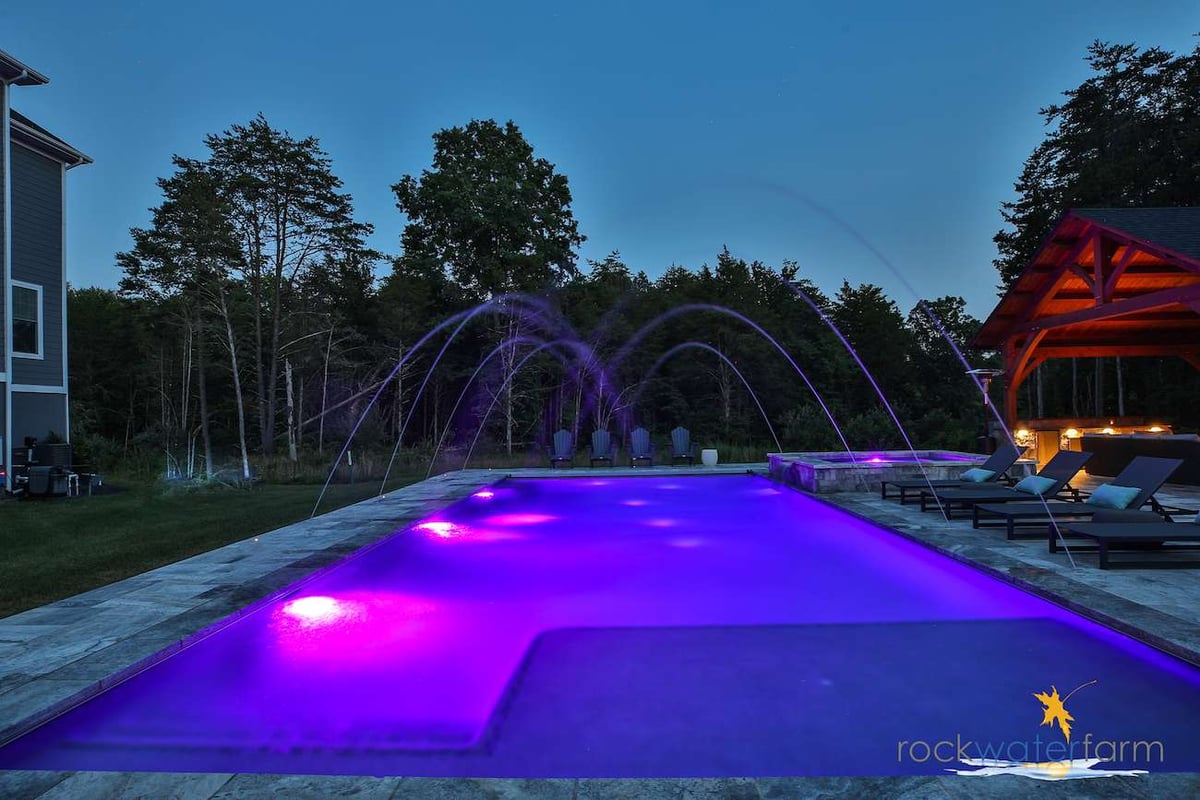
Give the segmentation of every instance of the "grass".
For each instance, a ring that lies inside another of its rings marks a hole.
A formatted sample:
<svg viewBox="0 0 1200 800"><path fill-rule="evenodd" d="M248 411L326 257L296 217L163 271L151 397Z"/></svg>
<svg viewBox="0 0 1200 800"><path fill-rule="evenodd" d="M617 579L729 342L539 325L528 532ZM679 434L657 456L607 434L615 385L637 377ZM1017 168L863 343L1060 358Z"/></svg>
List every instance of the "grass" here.
<svg viewBox="0 0 1200 800"><path fill-rule="evenodd" d="M83 592L307 518L311 514L320 486L262 484L250 489L165 490L156 484L127 484L129 491L80 499L0 503L0 548L0 618ZM321 505L322 513L378 494L378 482L332 485ZM396 476L388 484L390 489L418 481L423 473Z"/></svg>

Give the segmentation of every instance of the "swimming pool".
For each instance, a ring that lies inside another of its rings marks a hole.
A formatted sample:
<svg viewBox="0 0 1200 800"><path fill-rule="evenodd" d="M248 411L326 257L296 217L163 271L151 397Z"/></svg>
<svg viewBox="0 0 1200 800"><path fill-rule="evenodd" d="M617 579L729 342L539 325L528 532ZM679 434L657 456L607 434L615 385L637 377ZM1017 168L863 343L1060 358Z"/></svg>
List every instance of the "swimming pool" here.
<svg viewBox="0 0 1200 800"><path fill-rule="evenodd" d="M1054 739L1032 694L1099 681L1071 698L1077 739L1162 742L1165 757L1150 770L1197 770L1200 762L1193 724L1200 709L1200 681L1194 668L830 506L753 476L505 480L374 546L0 750L0 767L24 769L307 773L494 777L941 774L954 765L921 758L911 743L963 739L992 743Z"/></svg>

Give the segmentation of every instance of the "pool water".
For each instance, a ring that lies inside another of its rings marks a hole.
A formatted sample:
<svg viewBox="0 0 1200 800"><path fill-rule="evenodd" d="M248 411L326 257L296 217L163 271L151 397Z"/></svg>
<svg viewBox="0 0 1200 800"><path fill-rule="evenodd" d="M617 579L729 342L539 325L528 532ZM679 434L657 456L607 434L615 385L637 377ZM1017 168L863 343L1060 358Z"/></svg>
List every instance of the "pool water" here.
<svg viewBox="0 0 1200 800"><path fill-rule="evenodd" d="M941 774L958 764L915 758L910 743L962 739L985 743L1063 739L1059 729L1042 726L1042 707L1032 694L1098 681L1070 698L1075 740L1160 741L1165 759L1135 766L1155 770L1200 770L1200 681L1194 668L817 500L751 476L506 480L423 521L263 606L0 750L0 768L525 777L612 777Z"/></svg>

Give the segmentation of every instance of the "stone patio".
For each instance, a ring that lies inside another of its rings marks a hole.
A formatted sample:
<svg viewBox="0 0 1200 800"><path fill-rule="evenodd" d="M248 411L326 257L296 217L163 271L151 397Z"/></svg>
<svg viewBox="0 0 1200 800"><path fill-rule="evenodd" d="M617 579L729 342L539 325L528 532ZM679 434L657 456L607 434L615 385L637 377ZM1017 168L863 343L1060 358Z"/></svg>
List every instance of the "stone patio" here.
<svg viewBox="0 0 1200 800"><path fill-rule="evenodd" d="M43 607L0 620L0 741L6 740L178 648L222 620L232 617L429 513L507 475L522 477L766 472L765 463L692 468L535 470L471 470L444 474L430 480ZM0 771L0 796L7 798L133 797L222 798L232 797L497 798L587 798L610 797L687 798L882 797L909 798L999 797L1003 796L1179 798L1200 796L1200 775L1176 774L1039 784L1017 778L812 778L626 781L480 780L205 774ZM972 530L969 521L946 522L938 515L880 500L877 494L847 492L822 498L1007 580L1029 588L1200 665L1200 569L1098 571L1094 556L1080 554L1073 569L1064 554L1048 555L1045 539L1007 542L1001 532ZM1164 503L1200 509L1200 490L1170 486L1158 496Z"/></svg>

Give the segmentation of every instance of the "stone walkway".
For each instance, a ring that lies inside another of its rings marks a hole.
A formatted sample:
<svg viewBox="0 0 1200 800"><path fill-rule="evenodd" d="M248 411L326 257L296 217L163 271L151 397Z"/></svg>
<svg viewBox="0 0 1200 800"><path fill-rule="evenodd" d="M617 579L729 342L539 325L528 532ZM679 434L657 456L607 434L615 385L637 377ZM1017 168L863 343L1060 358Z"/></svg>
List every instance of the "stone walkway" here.
<svg viewBox="0 0 1200 800"><path fill-rule="evenodd" d="M765 463L701 468L530 470L472 470L448 473L412 486L43 607L0 620L0 742L177 649L220 622L325 569L355 551L510 473L521 477L765 472ZM1025 796L1171 798L1200 797L1200 776L1168 774L1047 784L1006 777L977 780L933 777L871 779L825 778L620 781L382 779L309 776L0 771L0 798L253 798L257 797L466 798L711 798L860 797L935 798ZM973 531L968 522L945 523L940 517L860 492L822 496L854 513L872 518L961 560L970 561L1003 578L1030 586L1090 615L1101 617L1200 664L1200 587L1198 570L1100 571L1082 554L1072 569L1063 555L1049 556L1044 540L1009 542L995 531ZM1179 505L1200 508L1200 492L1172 487L1159 497Z"/></svg>

